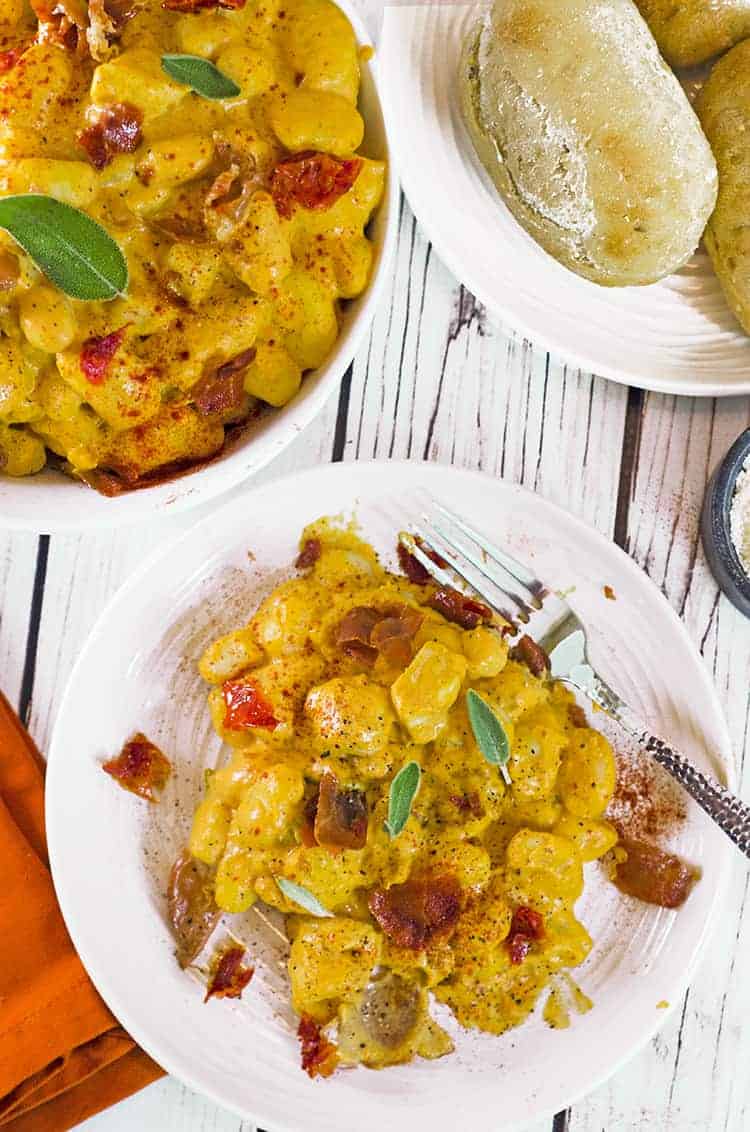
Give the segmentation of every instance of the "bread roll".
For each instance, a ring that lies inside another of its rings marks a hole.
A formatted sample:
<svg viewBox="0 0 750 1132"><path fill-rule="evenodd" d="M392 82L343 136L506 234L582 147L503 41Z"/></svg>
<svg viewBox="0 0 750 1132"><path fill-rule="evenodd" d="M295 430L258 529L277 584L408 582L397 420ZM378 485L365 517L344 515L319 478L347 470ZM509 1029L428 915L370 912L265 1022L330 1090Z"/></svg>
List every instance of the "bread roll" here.
<svg viewBox="0 0 750 1132"><path fill-rule="evenodd" d="M750 0L635 0L650 27L660 49L669 63L678 67L692 66L701 63L726 50L750 34Z"/></svg>
<svg viewBox="0 0 750 1132"><path fill-rule="evenodd" d="M750 39L735 47L716 64L696 103L696 108L715 155L719 172L719 189L717 205L705 232L705 243L729 304L746 332L750 334Z"/></svg>
<svg viewBox="0 0 750 1132"><path fill-rule="evenodd" d="M708 143L678 81L661 59L656 44L632 0L498 0L470 35L462 61L463 111L476 151L513 215L539 244L569 269L602 286L647 285L675 271L692 256L716 201L717 171Z"/></svg>

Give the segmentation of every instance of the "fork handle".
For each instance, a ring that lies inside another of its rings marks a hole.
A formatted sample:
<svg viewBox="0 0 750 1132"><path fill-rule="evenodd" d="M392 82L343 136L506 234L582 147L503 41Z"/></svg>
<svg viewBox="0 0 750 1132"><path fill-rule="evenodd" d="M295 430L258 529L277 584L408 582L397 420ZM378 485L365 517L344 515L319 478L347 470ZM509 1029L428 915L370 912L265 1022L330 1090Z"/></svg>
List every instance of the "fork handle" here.
<svg viewBox="0 0 750 1132"><path fill-rule="evenodd" d="M690 795L746 856L750 858L750 807L718 782L706 776L687 759L658 737L641 727L633 712L601 678L596 675L588 686L576 683L576 687L601 707L627 730L636 740Z"/></svg>

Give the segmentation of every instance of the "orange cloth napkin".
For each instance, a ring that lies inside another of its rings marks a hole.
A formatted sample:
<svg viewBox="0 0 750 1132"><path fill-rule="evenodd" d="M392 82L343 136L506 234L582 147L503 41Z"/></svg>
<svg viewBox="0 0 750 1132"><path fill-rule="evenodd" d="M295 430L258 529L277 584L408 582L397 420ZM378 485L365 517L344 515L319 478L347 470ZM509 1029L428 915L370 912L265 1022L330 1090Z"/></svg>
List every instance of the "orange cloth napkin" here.
<svg viewBox="0 0 750 1132"><path fill-rule="evenodd" d="M96 992L74 950L56 902L48 864L44 822L44 762L7 700L0 694L0 1012L0 1132L65 1132L90 1116L124 1098L163 1075L163 1071L124 1032Z"/></svg>

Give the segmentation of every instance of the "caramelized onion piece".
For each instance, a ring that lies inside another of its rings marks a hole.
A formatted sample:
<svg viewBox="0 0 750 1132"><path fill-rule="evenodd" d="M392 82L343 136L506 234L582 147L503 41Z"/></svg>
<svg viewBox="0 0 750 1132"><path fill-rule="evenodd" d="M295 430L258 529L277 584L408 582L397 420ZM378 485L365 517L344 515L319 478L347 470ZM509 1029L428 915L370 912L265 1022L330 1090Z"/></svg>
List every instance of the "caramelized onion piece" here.
<svg viewBox="0 0 750 1132"><path fill-rule="evenodd" d="M423 950L435 939L451 933L461 912L461 888L456 878L449 874L411 879L402 884L392 885L389 889L377 889L370 895L369 908L382 931L401 947L414 950Z"/></svg>
<svg viewBox="0 0 750 1132"><path fill-rule="evenodd" d="M627 860L617 864L614 879L615 885L624 893L648 903L671 909L679 908L686 900L699 877L698 872L675 855L644 842L626 839L620 841L620 846L627 851Z"/></svg>
<svg viewBox="0 0 750 1132"><path fill-rule="evenodd" d="M339 789L335 775L326 772L321 779L314 819L314 836L317 844L328 848L359 849L365 847L367 836L368 814L367 800L364 793L356 789Z"/></svg>
<svg viewBox="0 0 750 1132"><path fill-rule="evenodd" d="M336 629L335 642L350 656L370 665L374 663L380 652L390 664L407 665L412 657L412 640L422 623L423 615L417 610L405 604L394 604L379 609L368 606L357 606L348 611Z"/></svg>
<svg viewBox="0 0 750 1132"><path fill-rule="evenodd" d="M220 912L214 900L214 868L192 857L186 848L181 854L171 869L168 888L168 910L170 926L177 945L176 953L179 964L183 968L192 962L207 943L220 917Z"/></svg>
<svg viewBox="0 0 750 1132"><path fill-rule="evenodd" d="M364 1028L371 1038L386 1048L393 1049L401 1045L413 1031L420 1018L420 994L418 986L389 970L371 982L365 990L360 1007L360 1015Z"/></svg>

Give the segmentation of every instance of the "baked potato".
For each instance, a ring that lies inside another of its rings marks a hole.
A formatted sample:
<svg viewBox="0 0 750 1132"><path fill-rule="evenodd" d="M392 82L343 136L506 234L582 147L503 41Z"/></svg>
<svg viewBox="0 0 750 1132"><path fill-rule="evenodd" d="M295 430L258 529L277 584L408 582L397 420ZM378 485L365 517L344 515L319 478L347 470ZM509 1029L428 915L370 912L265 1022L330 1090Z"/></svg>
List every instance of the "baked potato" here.
<svg viewBox="0 0 750 1132"><path fill-rule="evenodd" d="M661 59L656 43L632 0L498 0L469 35L462 59L463 112L478 155L514 216L537 242L567 268L596 283L610 286L647 285L675 271L692 256L716 201L717 169L701 127L677 79Z"/></svg>
<svg viewBox="0 0 750 1132"><path fill-rule="evenodd" d="M673 66L684 67L697 65L726 50L750 35L750 0L635 0L649 26L665 59Z"/></svg>
<svg viewBox="0 0 750 1132"><path fill-rule="evenodd" d="M746 332L750 333L750 39L732 49L716 64L696 103L696 109L716 158L719 172L719 189L717 205L705 232L705 243L728 303Z"/></svg>

